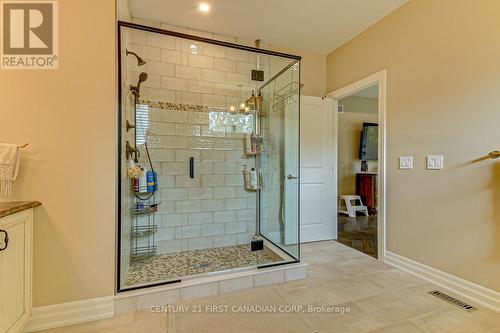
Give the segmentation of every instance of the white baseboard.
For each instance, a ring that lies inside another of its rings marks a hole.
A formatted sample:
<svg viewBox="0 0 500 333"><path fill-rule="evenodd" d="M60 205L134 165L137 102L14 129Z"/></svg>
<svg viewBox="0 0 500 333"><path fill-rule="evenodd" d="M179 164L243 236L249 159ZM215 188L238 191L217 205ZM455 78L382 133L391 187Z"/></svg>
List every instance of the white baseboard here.
<svg viewBox="0 0 500 333"><path fill-rule="evenodd" d="M467 298L476 303L495 312L500 313L500 293L463 279L442 271L433 268L386 250L385 259L386 263L410 273L439 286L449 290L457 294Z"/></svg>
<svg viewBox="0 0 500 333"><path fill-rule="evenodd" d="M114 313L114 296L103 297L83 300L52 305L39 307L34 307L32 318L23 332L31 332L58 327L78 324L80 323L113 317Z"/></svg>

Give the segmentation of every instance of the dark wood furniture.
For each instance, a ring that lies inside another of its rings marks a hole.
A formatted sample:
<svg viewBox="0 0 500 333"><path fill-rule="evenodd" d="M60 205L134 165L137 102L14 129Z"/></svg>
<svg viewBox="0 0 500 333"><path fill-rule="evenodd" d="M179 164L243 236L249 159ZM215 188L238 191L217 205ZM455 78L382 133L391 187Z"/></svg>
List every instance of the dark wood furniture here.
<svg viewBox="0 0 500 333"><path fill-rule="evenodd" d="M360 196L362 200L364 205L367 206L370 215L376 215L377 213L378 198L377 197L377 173L363 172L361 173L356 173L356 194Z"/></svg>

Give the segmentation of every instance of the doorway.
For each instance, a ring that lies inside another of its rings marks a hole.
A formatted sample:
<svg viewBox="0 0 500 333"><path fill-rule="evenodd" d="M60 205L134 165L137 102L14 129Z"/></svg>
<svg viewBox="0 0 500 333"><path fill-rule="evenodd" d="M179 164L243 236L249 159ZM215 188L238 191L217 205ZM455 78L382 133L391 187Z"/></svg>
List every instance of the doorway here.
<svg viewBox="0 0 500 333"><path fill-rule="evenodd" d="M382 71L328 94L334 101L334 107L337 111L333 115L334 129L334 144L336 173L334 171L334 187L336 188L334 226L337 241L383 261L385 245L385 90L386 72Z"/></svg>
<svg viewBox="0 0 500 333"><path fill-rule="evenodd" d="M377 254L377 232L378 204L377 200L378 176L378 85L376 84L353 93L339 100L338 121L338 176L337 189L339 198L337 220L338 241L346 245L376 258Z"/></svg>

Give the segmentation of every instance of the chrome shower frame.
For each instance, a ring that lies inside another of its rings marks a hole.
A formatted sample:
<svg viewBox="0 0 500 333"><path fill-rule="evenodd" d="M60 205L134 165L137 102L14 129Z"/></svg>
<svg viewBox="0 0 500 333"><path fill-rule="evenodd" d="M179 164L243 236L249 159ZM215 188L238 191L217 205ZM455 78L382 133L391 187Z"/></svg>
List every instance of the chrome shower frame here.
<svg viewBox="0 0 500 333"><path fill-rule="evenodd" d="M120 274L121 266L121 241L122 219L121 212L122 208L121 197L122 186L121 182L122 172L122 162L121 157L124 153L122 146L122 100L124 91L122 85L122 29L127 28L181 38L245 51L291 59L292 63L257 89L259 92L267 85L291 66L298 63L300 72L300 56L263 49L217 40L171 31L149 26L123 21L117 21L117 53L118 57L117 82L118 91L117 98L117 123L119 124L117 132L118 137L117 142L117 190L117 219L116 238L117 242L116 251L116 291L117 293L181 282L181 279L176 280L164 281L150 284L124 288L121 287L121 278ZM296 263L300 262L300 246L298 246L298 256L289 255L296 260L259 266L256 267L257 269ZM261 132L260 122L261 118L258 111L256 113L254 123L256 134ZM257 219L258 227L260 227L260 212L259 208L260 198L260 191L257 191ZM265 239L272 244L279 247L279 246L261 234L259 229L256 230L259 236ZM300 228L298 228L298 242L300 245ZM257 157L256 162L259 166L260 172L260 157ZM129 124L130 129L136 124ZM140 65L140 61L138 58L138 64ZM300 206L299 209L299 217L300 215Z"/></svg>

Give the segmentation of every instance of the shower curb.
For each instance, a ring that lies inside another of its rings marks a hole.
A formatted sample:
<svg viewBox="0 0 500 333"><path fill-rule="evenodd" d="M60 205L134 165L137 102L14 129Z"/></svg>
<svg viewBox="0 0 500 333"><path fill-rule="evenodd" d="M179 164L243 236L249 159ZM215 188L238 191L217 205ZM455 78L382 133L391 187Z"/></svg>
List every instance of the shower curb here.
<svg viewBox="0 0 500 333"><path fill-rule="evenodd" d="M292 264L287 264L278 266L220 274L220 273L199 278L187 279L177 283L156 287L125 292L119 294L115 296L115 314L125 313L127 312L146 309L167 304L174 304L185 301L237 291L275 284L293 281L306 278L308 264L303 262Z"/></svg>

